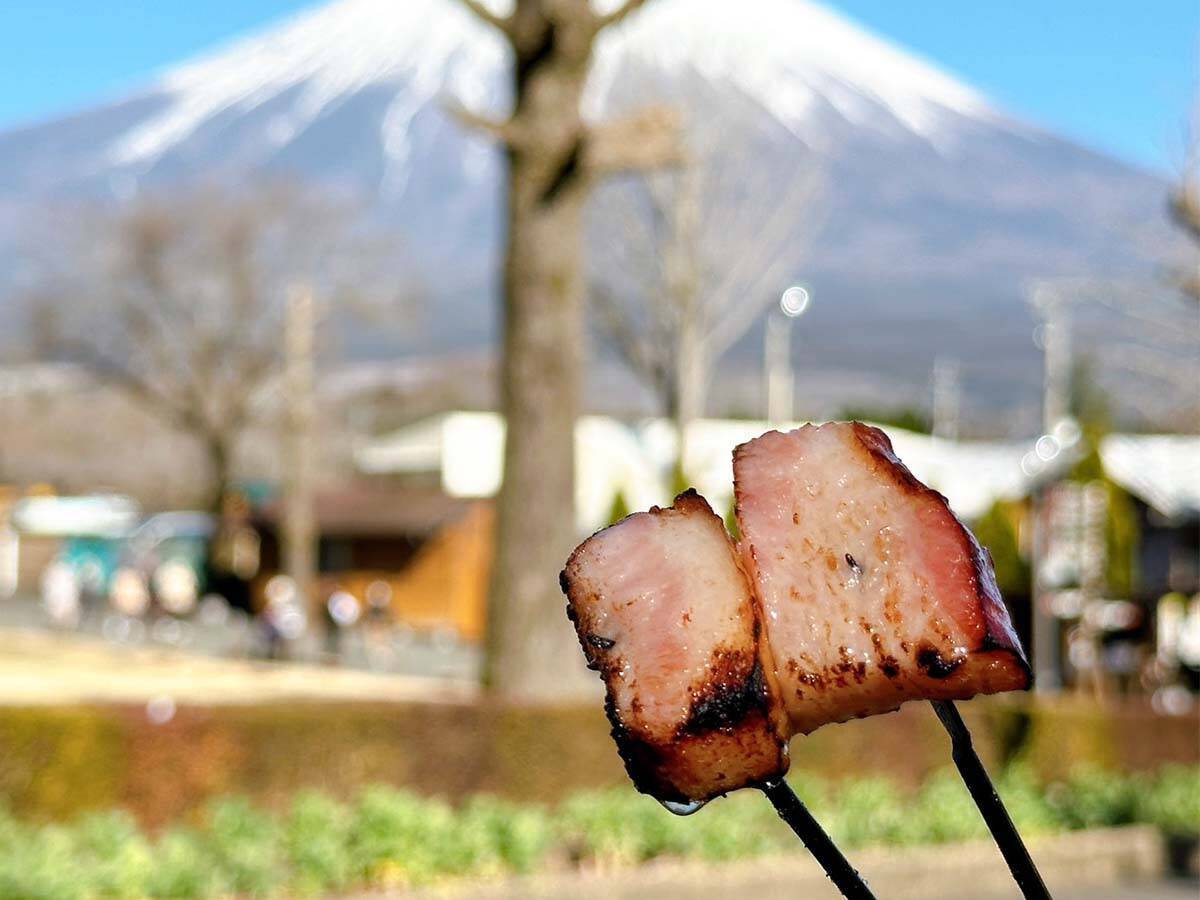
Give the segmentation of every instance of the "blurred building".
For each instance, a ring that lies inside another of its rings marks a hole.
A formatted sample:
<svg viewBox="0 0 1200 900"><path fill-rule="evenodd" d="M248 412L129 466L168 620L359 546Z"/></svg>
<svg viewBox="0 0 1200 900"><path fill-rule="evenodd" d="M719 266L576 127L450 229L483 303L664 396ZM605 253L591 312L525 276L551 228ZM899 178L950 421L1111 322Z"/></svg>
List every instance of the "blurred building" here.
<svg viewBox="0 0 1200 900"><path fill-rule="evenodd" d="M490 505L442 491L436 486L371 479L320 490L316 497L316 517L319 536L317 604L323 607L335 593L353 598L359 609L347 615L355 620L372 616L419 630L451 629L461 638L475 642L482 637L491 536ZM283 505L277 500L260 507L252 520L261 537L261 565L252 590L252 603L257 610L263 608L265 585L281 568L279 525Z"/></svg>
<svg viewBox="0 0 1200 900"><path fill-rule="evenodd" d="M366 444L354 454L359 469L366 474L425 478L452 498L490 498L499 489L505 424L498 414L486 412L448 412L405 426ZM577 425L577 509L580 528L584 531L603 525L615 494L622 492L633 510L669 500L670 477L678 452L675 430L667 419L649 418L628 422L606 416L583 416ZM1041 473L1028 471L1021 462L1033 450L1030 441L955 441L887 427L898 455L918 478L946 495L955 511L968 522L977 519L998 500L1018 500L1029 496ZM1106 436L1099 450L1109 476L1161 518L1165 527L1174 527L1200 515L1200 437L1175 435L1116 435ZM708 419L692 423L683 455L686 478L719 509L727 507L732 497L732 450L772 427L769 422L754 420Z"/></svg>
<svg viewBox="0 0 1200 900"><path fill-rule="evenodd" d="M992 545L998 568L1010 566L1001 579L1018 628L1029 646L1035 616L1030 567L1036 567L1041 605L1054 608L1048 625L1063 643L1056 662L1071 679L1069 638L1092 621L1097 623L1096 643L1133 672L1147 654L1127 652L1130 642L1152 643L1157 601L1170 591L1189 596L1200 593L1200 436L1113 434L1102 439L1097 452L1106 481L1120 489L1124 509L1131 509L1132 521L1122 526L1133 537L1127 578L1109 578L1104 488L1066 477L1083 452L1082 442L956 441L888 427L897 454L919 479L944 494L959 517L978 527L983 542L996 539L997 510L1009 533L1010 554ZM674 426L663 418L627 422L604 416L584 416L577 425L577 523L581 535L605 526L617 509L635 510L670 501L678 448ZM491 498L500 486L504 429L502 418L492 413L448 412L391 432L361 447L355 457L360 470L376 478L417 479L442 491L447 502ZM732 505L732 450L771 427L767 422L750 420L701 420L690 425L682 455L685 477L724 515Z"/></svg>

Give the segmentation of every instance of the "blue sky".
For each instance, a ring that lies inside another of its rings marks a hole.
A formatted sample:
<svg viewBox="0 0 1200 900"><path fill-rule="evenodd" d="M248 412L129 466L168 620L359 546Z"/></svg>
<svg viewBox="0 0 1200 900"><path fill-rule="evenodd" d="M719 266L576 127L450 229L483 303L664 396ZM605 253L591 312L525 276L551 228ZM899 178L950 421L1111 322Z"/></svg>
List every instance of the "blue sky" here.
<svg viewBox="0 0 1200 900"><path fill-rule="evenodd" d="M968 81L1011 112L1117 156L1161 171L1173 171L1181 159L1189 107L1197 96L1200 2L1187 0L834 0L830 4L877 32L929 58ZM109 0L0 0L0 128L48 117L118 93L141 82L150 73L238 33L311 4L294 0Z"/></svg>

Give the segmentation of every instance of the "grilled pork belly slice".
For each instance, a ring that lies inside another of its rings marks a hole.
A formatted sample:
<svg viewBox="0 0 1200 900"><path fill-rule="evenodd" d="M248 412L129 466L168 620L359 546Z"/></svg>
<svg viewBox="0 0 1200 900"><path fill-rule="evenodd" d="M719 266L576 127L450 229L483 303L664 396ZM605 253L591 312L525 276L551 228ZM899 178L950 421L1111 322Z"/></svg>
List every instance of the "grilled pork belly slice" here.
<svg viewBox="0 0 1200 900"><path fill-rule="evenodd" d="M794 731L808 733L828 723L890 711L911 699L956 699L1029 687L1031 674L995 582L991 559L949 509L944 497L920 483L896 457L884 432L859 423L832 423L784 433L770 432L737 448L733 458L742 561L756 589L783 699Z"/></svg>
<svg viewBox="0 0 1200 900"><path fill-rule="evenodd" d="M728 791L782 775L787 771L786 719L772 685L773 666L761 646L759 621L749 585L723 523L699 494L689 491L679 496L672 507L634 514L592 536L572 553L560 578L571 617L590 667L599 670L607 688L606 708L617 744L628 772L638 789L668 803L700 802Z"/></svg>

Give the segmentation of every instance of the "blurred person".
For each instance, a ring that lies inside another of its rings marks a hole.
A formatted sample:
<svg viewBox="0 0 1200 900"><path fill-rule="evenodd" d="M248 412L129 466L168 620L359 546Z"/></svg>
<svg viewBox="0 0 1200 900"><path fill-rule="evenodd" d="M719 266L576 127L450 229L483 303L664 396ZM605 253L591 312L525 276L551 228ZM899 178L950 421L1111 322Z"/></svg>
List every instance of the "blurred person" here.
<svg viewBox="0 0 1200 900"><path fill-rule="evenodd" d="M369 665L372 670L387 670L391 668L396 657L396 640L402 633L395 623L392 608L393 590L390 584L381 578L370 582L365 589L366 607L364 618L364 641Z"/></svg>
<svg viewBox="0 0 1200 900"><path fill-rule="evenodd" d="M1172 591L1159 599L1156 611L1156 658L1157 680L1167 685L1179 682L1192 692L1200 692L1200 594L1188 600L1185 595Z"/></svg>
<svg viewBox="0 0 1200 900"><path fill-rule="evenodd" d="M283 633L281 625L280 604L275 601L269 601L259 618L259 623L263 641L263 657L269 660L278 660L283 658Z"/></svg>
<svg viewBox="0 0 1200 900"><path fill-rule="evenodd" d="M1177 652L1181 675L1187 687L1194 692L1200 692L1200 593L1192 597L1188 605L1188 612L1181 625L1179 635Z"/></svg>
<svg viewBox="0 0 1200 900"><path fill-rule="evenodd" d="M80 585L72 565L62 560L56 560L48 565L42 572L40 583L42 604L52 624L59 628L74 629L79 626L81 613L81 594Z"/></svg>
<svg viewBox="0 0 1200 900"><path fill-rule="evenodd" d="M132 619L139 618L146 614L150 605L150 595L145 580L140 571L129 567L122 567L114 574L109 599L110 605L121 616Z"/></svg>
<svg viewBox="0 0 1200 900"><path fill-rule="evenodd" d="M249 611L251 607L251 581L259 573L261 538L250 522L250 506L245 497L238 492L229 492L223 500L216 531L211 542L205 569L205 590L223 597L231 607Z"/></svg>
<svg viewBox="0 0 1200 900"><path fill-rule="evenodd" d="M173 616L187 616L194 610L198 602L199 588L198 578L193 568L186 563L178 560L168 560L155 569L152 579L155 597L163 610Z"/></svg>
<svg viewBox="0 0 1200 900"><path fill-rule="evenodd" d="M361 616L361 608L357 598L348 592L339 588L331 593L323 607L325 631L325 650L327 659L331 662L344 662L345 648L345 638L349 630L353 628Z"/></svg>
<svg viewBox="0 0 1200 900"><path fill-rule="evenodd" d="M276 575L269 579L265 587L267 603L258 619L263 639L263 651L266 659L277 660L287 658L289 644L301 638L307 629L307 615L299 602L295 584L287 575Z"/></svg>

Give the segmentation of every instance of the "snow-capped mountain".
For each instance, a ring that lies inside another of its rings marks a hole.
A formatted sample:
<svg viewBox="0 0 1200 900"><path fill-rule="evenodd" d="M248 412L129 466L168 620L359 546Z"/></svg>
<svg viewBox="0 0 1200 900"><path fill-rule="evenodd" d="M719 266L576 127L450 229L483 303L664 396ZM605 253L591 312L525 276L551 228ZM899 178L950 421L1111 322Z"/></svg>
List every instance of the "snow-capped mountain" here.
<svg viewBox="0 0 1200 900"><path fill-rule="evenodd" d="M859 399L880 391L879 402L922 399L935 354L961 358L969 394L993 405L1032 406L1041 374L1023 287L1031 276L1141 275L1154 269L1173 240L1163 218L1163 181L1016 120L947 74L809 0L656 0L602 39L590 79L584 113L598 120L655 100L683 108L694 143L722 145L717 158L770 173L799 158L822 170L828 182L827 205L816 241L797 241L788 273L812 285L815 302L797 335L801 394ZM376 215L405 234L409 257L422 260L429 310L414 346L456 348L487 345L493 332L493 271L499 240L500 159L484 138L466 130L446 111L451 102L498 115L508 106L505 45L454 0L337 0L164 72L145 88L70 116L0 134L0 245L20 270L18 235L37 206L89 197L125 200L139 190L180 181L283 172L350 189L369 198ZM730 371L750 366L759 339L752 331L726 361Z"/></svg>

